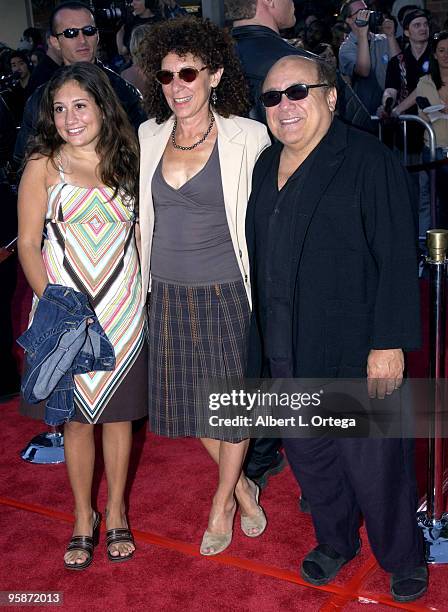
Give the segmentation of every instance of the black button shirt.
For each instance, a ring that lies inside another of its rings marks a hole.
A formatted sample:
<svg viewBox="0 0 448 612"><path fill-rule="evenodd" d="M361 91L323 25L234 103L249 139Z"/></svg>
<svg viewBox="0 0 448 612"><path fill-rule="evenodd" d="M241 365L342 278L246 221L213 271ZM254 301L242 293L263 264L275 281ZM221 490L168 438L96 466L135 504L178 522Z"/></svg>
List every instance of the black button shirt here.
<svg viewBox="0 0 448 612"><path fill-rule="evenodd" d="M404 81L402 72L400 68L399 56L400 54L390 59L387 69L385 88L395 88L398 92L398 102L405 98L403 88L407 84L407 95L413 92L417 86L419 78L429 73L430 59L430 51L429 44L419 59L414 58L410 45L403 51L403 60L406 70L406 84ZM411 114L415 114L414 109Z"/></svg>
<svg viewBox="0 0 448 612"><path fill-rule="evenodd" d="M409 44L402 54L402 63L405 69L404 72L400 64L400 54L394 57L389 61L387 69L385 88L395 88L398 92L397 99L397 103L401 102L405 98L414 91L420 78L429 72L430 61L430 45L428 45L425 51L418 60L416 59L412 52ZM411 153L417 153L421 151L423 144L423 137L424 129L421 125L411 122L407 128L407 137L408 151ZM418 115L418 106L415 104L405 111L406 114ZM403 146L400 134L396 143L401 150Z"/></svg>
<svg viewBox="0 0 448 612"><path fill-rule="evenodd" d="M260 191L255 222L256 227L257 285L264 288L263 295L259 295L260 315L266 357L270 366L270 377L292 377L292 299L294 284L292 277L295 251L294 239L297 216L295 208L300 207L300 196L313 163L318 146L313 151L291 176L281 190L278 189L278 174L282 145L277 143L277 149Z"/></svg>

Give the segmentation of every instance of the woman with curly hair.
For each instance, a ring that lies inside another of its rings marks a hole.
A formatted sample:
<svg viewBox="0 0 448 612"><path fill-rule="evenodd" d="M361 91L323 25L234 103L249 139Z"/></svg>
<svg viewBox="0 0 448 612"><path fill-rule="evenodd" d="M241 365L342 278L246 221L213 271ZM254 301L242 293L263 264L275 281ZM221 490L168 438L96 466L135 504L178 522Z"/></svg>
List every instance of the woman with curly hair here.
<svg viewBox="0 0 448 612"><path fill-rule="evenodd" d="M92 509L91 495L95 456L94 425L102 422L103 453L108 486L106 547L109 561L130 560L135 548L126 518L124 496L132 438L132 422L147 414L147 353L140 269L135 236L138 153L137 139L124 111L104 72L94 65L82 62L61 68L47 85L43 96L35 138L30 147L19 191L19 256L25 274L34 294L31 320L43 294L63 290L81 303L87 300L115 353L115 368L110 371L98 371L75 375L74 401L64 426L65 459L75 502L75 521L73 534L64 557L65 568L81 571L90 565L99 529L100 514ZM22 400L21 413L40 418L45 404L29 405ZM46 421L56 425L56 420L49 420L47 406ZM59 404L53 411L59 419ZM46 238L41 248L43 230ZM49 302L42 299L42 309Z"/></svg>
<svg viewBox="0 0 448 612"><path fill-rule="evenodd" d="M248 443L241 432L221 431L208 435L204 434L205 396L199 393L204 381L242 380L246 363L246 341L250 312L250 297L248 257L245 241L245 216L254 164L261 151L270 143L266 128L257 122L241 117L249 108L246 85L229 34L207 20L185 17L155 25L141 46L142 66L148 80L146 104L150 119L140 127L141 163L140 188L142 244L141 253L143 288L146 293L151 278L151 300L149 314L150 426L155 433L171 437L185 436L200 437L206 449L219 467L219 480L200 550L202 555L216 555L229 546L238 502L241 512L241 528L248 537L260 536L266 525L266 517L258 502L259 488L241 472Z"/></svg>

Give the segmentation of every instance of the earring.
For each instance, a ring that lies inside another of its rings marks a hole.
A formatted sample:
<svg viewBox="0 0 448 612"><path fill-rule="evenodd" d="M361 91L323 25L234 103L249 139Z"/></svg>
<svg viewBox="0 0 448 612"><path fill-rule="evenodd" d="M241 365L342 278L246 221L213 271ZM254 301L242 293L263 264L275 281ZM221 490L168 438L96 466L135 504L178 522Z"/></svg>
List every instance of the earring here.
<svg viewBox="0 0 448 612"><path fill-rule="evenodd" d="M215 106L216 106L217 102L217 97L216 88L212 88L211 101L212 105Z"/></svg>

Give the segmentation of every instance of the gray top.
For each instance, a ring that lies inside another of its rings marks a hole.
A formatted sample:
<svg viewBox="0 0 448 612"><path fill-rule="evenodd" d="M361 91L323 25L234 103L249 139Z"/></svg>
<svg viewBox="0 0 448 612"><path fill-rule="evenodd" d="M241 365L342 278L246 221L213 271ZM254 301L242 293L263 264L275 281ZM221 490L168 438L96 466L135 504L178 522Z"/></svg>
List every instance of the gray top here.
<svg viewBox="0 0 448 612"><path fill-rule="evenodd" d="M165 180L162 173L162 157L152 179L152 189L155 213L155 223L151 259L151 275L158 280L184 285L203 285L241 281L241 275L233 247L225 211L218 147L216 142L212 154L204 167L181 187L177 190L170 186Z"/></svg>
<svg viewBox="0 0 448 612"><path fill-rule="evenodd" d="M357 59L357 53L358 41L355 35L351 32L341 46L339 53L339 60L341 73L349 76L352 80L352 87L361 100L371 113L375 114L378 107L381 103L382 96L385 86L385 82L389 53L388 41L385 35L369 33L369 43L371 66L369 77L361 77L355 74L354 71Z"/></svg>

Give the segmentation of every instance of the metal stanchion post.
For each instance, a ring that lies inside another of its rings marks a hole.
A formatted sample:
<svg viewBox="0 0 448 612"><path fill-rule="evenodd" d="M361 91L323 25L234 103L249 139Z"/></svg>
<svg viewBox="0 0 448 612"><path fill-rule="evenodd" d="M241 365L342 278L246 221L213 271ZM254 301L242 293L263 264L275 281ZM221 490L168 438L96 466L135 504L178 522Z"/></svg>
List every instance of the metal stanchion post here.
<svg viewBox="0 0 448 612"><path fill-rule="evenodd" d="M434 129L432 125L424 120L420 117L415 115L409 115L405 114L399 116L400 121L404 122L405 127L409 121L420 124L425 128L428 139L428 145L430 152L430 162L434 162L436 159L436 138ZM430 182L430 196L431 218L431 228L436 228L437 226L436 190L435 177L435 169L431 169L429 172ZM405 145L407 140L405 131ZM407 152L405 154L407 158Z"/></svg>
<svg viewBox="0 0 448 612"><path fill-rule="evenodd" d="M430 280L430 377L434 380L433 419L430 428L428 443L428 479L426 512L419 513L418 518L419 526L422 528L426 546L426 558L429 563L448 563L448 513L444 511L443 486L443 413L445 409L445 353L446 331L446 299L448 231L435 229L427 232L428 257L427 262L429 266Z"/></svg>
<svg viewBox="0 0 448 612"><path fill-rule="evenodd" d="M64 439L62 431L59 427L51 427L49 431L35 436L20 453L21 458L27 462L39 464L51 464L62 463L65 461L64 448Z"/></svg>
<svg viewBox="0 0 448 612"><path fill-rule="evenodd" d="M417 115L411 115L403 114L398 117L398 120L403 123L404 139L404 163L407 164L408 151L407 142L407 124L408 122L420 124L425 130L428 137L428 145L430 152L430 162L434 162L436 159L436 137L434 129L432 125ZM437 201L436 192L436 178L435 169L429 170L430 182L430 197L431 219L431 227L433 228L437 227L437 209L436 205ZM376 116L371 116L371 120L379 123L379 139L382 140L382 124L380 118Z"/></svg>

